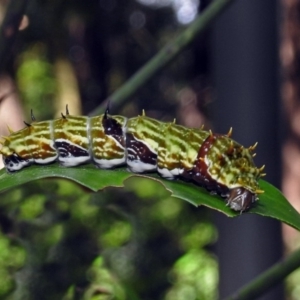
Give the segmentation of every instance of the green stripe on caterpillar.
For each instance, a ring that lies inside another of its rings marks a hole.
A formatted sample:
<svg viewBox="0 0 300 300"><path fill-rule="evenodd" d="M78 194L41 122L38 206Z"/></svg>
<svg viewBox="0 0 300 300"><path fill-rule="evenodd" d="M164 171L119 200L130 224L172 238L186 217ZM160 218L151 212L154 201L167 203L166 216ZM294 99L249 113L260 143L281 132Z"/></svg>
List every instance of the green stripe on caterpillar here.
<svg viewBox="0 0 300 300"><path fill-rule="evenodd" d="M1 151L3 158L4 164L8 172L14 172L32 164L47 164L57 161L63 166L71 167L90 162L103 169L113 168L126 164L130 172L140 173L157 171L164 178L171 180L176 178L192 182L226 199L231 209L242 212L250 208L253 203L258 200L258 194L264 192L259 188L258 179L263 176L263 167L257 168L253 161L253 152L257 144L246 149L231 138L232 129L225 135L217 134L201 129L188 128L172 123L166 123L147 117L144 112L139 116L128 119L122 116L110 115L108 110L103 114L95 117L77 116L70 115L67 107L66 114L59 119L37 122L31 113L32 123L25 123L26 127L5 137Z"/></svg>

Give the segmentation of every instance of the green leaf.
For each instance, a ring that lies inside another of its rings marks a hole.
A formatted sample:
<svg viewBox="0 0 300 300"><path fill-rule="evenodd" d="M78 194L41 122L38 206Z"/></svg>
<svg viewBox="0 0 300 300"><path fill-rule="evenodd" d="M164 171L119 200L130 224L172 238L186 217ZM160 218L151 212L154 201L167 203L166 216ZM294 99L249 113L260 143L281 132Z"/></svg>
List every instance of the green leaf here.
<svg viewBox="0 0 300 300"><path fill-rule="evenodd" d="M120 168L112 170L100 170L91 165L87 165L74 168L68 168L62 167L56 164L45 166L32 166L16 173L10 174L4 170L0 171L0 192L37 179L52 177L56 177L69 179L93 191L98 191L106 187L120 187L124 186L124 181L132 176L147 178L160 182L174 197L187 201L196 206L204 205L223 213L230 217L238 216L241 214L234 211L225 205L225 201L218 196L209 194L206 190L191 183L187 183L180 181L170 181L163 179L156 174L134 174L129 172L124 168ZM248 212L274 218L291 226L300 231L300 214L295 210L278 189L265 181L260 180L260 187L266 192L259 195L259 199Z"/></svg>

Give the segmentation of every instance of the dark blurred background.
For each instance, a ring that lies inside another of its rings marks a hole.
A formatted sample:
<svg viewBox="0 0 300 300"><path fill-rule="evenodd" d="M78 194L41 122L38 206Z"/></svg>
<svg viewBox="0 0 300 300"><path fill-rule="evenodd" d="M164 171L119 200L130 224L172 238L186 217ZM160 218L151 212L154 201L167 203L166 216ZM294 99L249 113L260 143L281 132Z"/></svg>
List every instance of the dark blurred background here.
<svg viewBox="0 0 300 300"><path fill-rule="evenodd" d="M67 181L50 179L29 184L1 195L0 210L0 299L95 299L192 300L224 298L265 270L300 244L299 234L287 227L283 230L284 245L282 241L281 223L249 214L231 219L202 207L196 208L173 198L157 183L139 179L131 179L122 190L111 188L92 194ZM145 109L148 115L163 121L172 121L175 117L178 123L191 127L204 126L224 134L233 125L233 138L247 146L259 142L256 161L259 166L266 164L267 180L283 190L295 207L299 208L300 152L298 116L299 96L299 73L300 3L290 0L237 0L200 36L170 64L152 78L132 97L118 107L111 103L111 113L133 117ZM210 0L85 0L29 0L22 24L22 30L12 48L5 69L0 78L0 116L2 135L7 134L6 123L15 130L23 127L23 119L29 121L31 108L38 120L50 119L61 114L67 103L72 114L88 114L98 106L185 28L210 4ZM260 299L300 299L300 273L295 272L287 282L285 296L283 285L276 287ZM0 23L5 15L9 1L0 0Z"/></svg>

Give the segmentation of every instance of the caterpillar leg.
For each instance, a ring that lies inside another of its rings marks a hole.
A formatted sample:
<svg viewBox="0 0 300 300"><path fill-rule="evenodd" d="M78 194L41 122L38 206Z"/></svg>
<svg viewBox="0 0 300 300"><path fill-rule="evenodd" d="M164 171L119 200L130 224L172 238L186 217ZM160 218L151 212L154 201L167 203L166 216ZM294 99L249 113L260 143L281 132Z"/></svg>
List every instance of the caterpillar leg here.
<svg viewBox="0 0 300 300"><path fill-rule="evenodd" d="M9 156L3 156L3 162L8 172L14 172L19 170L31 164L32 164L32 160L23 159L16 154L15 153Z"/></svg>
<svg viewBox="0 0 300 300"><path fill-rule="evenodd" d="M159 168L158 166L157 170L160 176L169 180L173 180L179 176L183 171L179 168L175 168L171 170L170 170L166 168Z"/></svg>

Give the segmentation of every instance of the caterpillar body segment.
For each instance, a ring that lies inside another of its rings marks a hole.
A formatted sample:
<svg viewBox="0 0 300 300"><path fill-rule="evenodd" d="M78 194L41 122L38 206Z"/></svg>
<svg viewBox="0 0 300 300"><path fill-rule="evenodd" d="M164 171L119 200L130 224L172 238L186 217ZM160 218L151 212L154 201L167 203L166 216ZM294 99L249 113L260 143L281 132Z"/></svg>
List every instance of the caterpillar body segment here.
<svg viewBox="0 0 300 300"><path fill-rule="evenodd" d="M244 212L258 199L258 194L264 192L259 189L258 180L263 174L263 168L257 168L253 161L253 151L257 145L245 148L230 138L232 131L231 129L228 134L222 135L199 129L188 128L172 123L161 122L144 115L128 119L122 116L113 116L106 113L96 117L72 116L67 110L65 115L58 119L48 121L36 122L33 116L33 122L20 131L14 132L4 139L1 151L3 158L4 164L8 172L18 171L27 166L34 164L44 165L57 161L63 166L71 167L90 162L103 169L107 169L126 165L131 172L141 173L157 171L161 176L167 179L182 179L204 187L209 191L226 198L227 204L234 210Z"/></svg>

